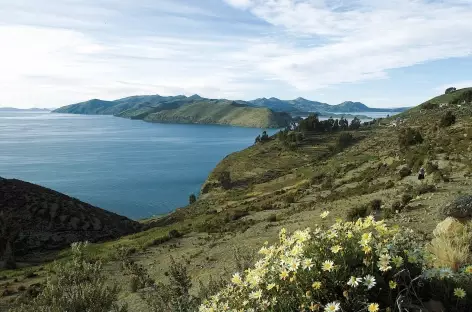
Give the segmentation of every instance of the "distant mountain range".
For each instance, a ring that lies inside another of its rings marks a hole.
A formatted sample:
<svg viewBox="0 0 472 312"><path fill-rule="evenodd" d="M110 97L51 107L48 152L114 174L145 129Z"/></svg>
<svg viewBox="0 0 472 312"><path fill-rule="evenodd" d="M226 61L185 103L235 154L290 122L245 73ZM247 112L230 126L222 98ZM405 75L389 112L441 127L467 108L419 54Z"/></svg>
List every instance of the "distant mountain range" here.
<svg viewBox="0 0 472 312"><path fill-rule="evenodd" d="M23 111L40 112L44 112L51 111L50 109L42 108L34 108L24 109L9 107L0 107L0 111Z"/></svg>
<svg viewBox="0 0 472 312"><path fill-rule="evenodd" d="M105 101L96 99L59 108L53 111L57 113L89 114L110 115L133 119L138 119L150 122L173 123L214 124L248 127L267 128L280 128L289 125L291 121L291 117L288 113L282 112L275 112L265 107L258 107L242 101L219 100L203 98L197 95L188 97L184 96L169 96L151 95L149 96L134 96L112 101Z"/></svg>
<svg viewBox="0 0 472 312"><path fill-rule="evenodd" d="M375 112L401 112L409 109L405 107L399 108L371 108L360 102L347 101L337 105L332 105L320 102L308 100L300 97L294 100L282 100L273 97L271 98L260 98L255 100L249 101L252 105L266 107L276 111L281 111L293 113L296 112L308 112L333 113L352 113Z"/></svg>

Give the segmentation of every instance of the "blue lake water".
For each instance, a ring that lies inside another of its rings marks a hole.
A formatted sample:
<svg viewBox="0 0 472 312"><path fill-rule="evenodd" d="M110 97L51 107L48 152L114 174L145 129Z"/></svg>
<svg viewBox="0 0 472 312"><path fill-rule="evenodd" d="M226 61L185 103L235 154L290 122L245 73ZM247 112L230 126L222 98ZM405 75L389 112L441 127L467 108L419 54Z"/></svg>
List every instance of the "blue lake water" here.
<svg viewBox="0 0 472 312"><path fill-rule="evenodd" d="M42 185L105 209L136 219L165 213L187 204L189 194L198 193L202 184L216 164L227 155L250 146L261 129L200 125L157 124L108 116L94 116L23 112L0 112L0 176L6 178L15 178Z"/></svg>

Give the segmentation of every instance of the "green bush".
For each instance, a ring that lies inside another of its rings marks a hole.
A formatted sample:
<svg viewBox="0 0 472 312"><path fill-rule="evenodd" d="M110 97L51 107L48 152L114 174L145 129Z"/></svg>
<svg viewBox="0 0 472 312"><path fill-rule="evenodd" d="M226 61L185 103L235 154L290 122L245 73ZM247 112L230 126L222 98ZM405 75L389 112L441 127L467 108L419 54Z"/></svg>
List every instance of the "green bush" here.
<svg viewBox="0 0 472 312"><path fill-rule="evenodd" d="M412 171L411 170L409 167L402 167L399 172L400 178L402 179L410 175L411 175Z"/></svg>
<svg viewBox="0 0 472 312"><path fill-rule="evenodd" d="M347 220L354 221L352 220L356 220L359 218L363 218L369 216L372 212L372 207L369 205L359 205L361 206L356 206L349 209L346 216Z"/></svg>
<svg viewBox="0 0 472 312"><path fill-rule="evenodd" d="M354 138L351 133L342 133L339 137L336 145L338 150L341 150L349 146L350 145L354 142Z"/></svg>
<svg viewBox="0 0 472 312"><path fill-rule="evenodd" d="M376 200L371 201L371 210L374 211L378 211L380 210L382 205L382 201L379 199L374 199Z"/></svg>
<svg viewBox="0 0 472 312"><path fill-rule="evenodd" d="M197 199L195 194L191 194L189 197L189 204L191 205L195 203Z"/></svg>
<svg viewBox="0 0 472 312"><path fill-rule="evenodd" d="M404 148L410 146L420 144L423 142L423 138L419 130L409 127L400 130L398 135L399 145Z"/></svg>
<svg viewBox="0 0 472 312"><path fill-rule="evenodd" d="M431 102L427 102L423 104L422 103L421 108L424 109L429 110L433 109L438 108L438 105Z"/></svg>
<svg viewBox="0 0 472 312"><path fill-rule="evenodd" d="M244 271L237 272L220 292L204 301L200 308L200 312L220 311L406 311L415 306L422 307L424 302L431 300L439 300L445 305L445 310L450 312L467 311L472 301L470 294L463 298L459 287L464 287L468 292L472 280L467 273L472 267L461 267L459 272L431 269L425 265L431 257L419 244L413 231L397 228L389 228L383 221L377 222L370 217L354 222L338 222L329 228L320 228L299 230L289 237L283 228L279 234L280 242L272 246L263 246L259 252L261 256L256 265Z"/></svg>
<svg viewBox="0 0 472 312"><path fill-rule="evenodd" d="M48 277L45 287L36 298L27 300L17 307L10 310L12 312L85 312L107 312L111 311L118 312L123 312L127 311L127 307L118 305L117 302L119 290L117 286L107 282L101 263L92 261L85 256L86 243L74 243L72 246L72 259L64 263L59 262L55 263L53 269L56 275Z"/></svg>
<svg viewBox="0 0 472 312"><path fill-rule="evenodd" d="M417 196L425 194L434 192L436 191L436 187L433 185L425 184L423 184L419 186L414 190L415 195Z"/></svg>
<svg viewBox="0 0 472 312"><path fill-rule="evenodd" d="M451 111L447 111L441 118L440 122L440 126L443 127L448 127L452 125L456 122L456 117Z"/></svg>
<svg viewBox="0 0 472 312"><path fill-rule="evenodd" d="M413 198L411 195L412 194L403 194L401 200L401 205L404 206L408 205Z"/></svg>
<svg viewBox="0 0 472 312"><path fill-rule="evenodd" d="M268 216L267 219L268 222L277 222L277 216L276 214L272 214Z"/></svg>

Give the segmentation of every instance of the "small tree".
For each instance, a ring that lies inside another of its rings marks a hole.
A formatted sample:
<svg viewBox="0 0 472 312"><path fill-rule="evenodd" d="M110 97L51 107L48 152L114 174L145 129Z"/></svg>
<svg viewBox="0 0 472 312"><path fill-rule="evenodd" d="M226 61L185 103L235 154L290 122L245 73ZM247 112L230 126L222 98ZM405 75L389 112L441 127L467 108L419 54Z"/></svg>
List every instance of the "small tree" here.
<svg viewBox="0 0 472 312"><path fill-rule="evenodd" d="M261 137L262 136L258 135L255 140L255 144L262 142L261 141Z"/></svg>
<svg viewBox="0 0 472 312"><path fill-rule="evenodd" d="M399 143L401 147L407 147L413 145L420 144L423 142L423 138L419 130L408 127L409 128L404 128L400 130L398 138L399 138Z"/></svg>
<svg viewBox="0 0 472 312"><path fill-rule="evenodd" d="M359 129L361 125L361 122L359 118L357 117L356 117L351 121L350 128L350 129L355 130Z"/></svg>
<svg viewBox="0 0 472 312"><path fill-rule="evenodd" d="M195 194L191 194L189 197L189 204L191 205L195 203L197 199Z"/></svg>
<svg viewBox="0 0 472 312"><path fill-rule="evenodd" d="M445 90L445 94L447 94L455 92L457 89L454 87L450 87Z"/></svg>
<svg viewBox="0 0 472 312"><path fill-rule="evenodd" d="M218 176L218 181L224 189L228 189L231 188L231 181L230 172L226 171L222 171L224 172L220 172Z"/></svg>
<svg viewBox="0 0 472 312"><path fill-rule="evenodd" d="M441 118L440 122L440 126L443 127L448 127L452 125L456 122L456 117L451 111L447 111Z"/></svg>
<svg viewBox="0 0 472 312"><path fill-rule="evenodd" d="M269 140L269 137L266 131L263 131L262 136L261 134L260 140L261 142L265 142Z"/></svg>

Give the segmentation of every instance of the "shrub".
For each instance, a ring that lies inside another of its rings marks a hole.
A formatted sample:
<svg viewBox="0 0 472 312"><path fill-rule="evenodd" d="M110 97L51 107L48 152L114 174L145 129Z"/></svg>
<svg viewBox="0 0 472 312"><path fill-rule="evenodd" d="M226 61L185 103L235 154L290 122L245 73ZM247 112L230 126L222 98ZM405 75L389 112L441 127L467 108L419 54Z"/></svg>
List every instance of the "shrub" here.
<svg viewBox="0 0 472 312"><path fill-rule="evenodd" d="M408 167L402 167L399 172L400 178L402 179L408 176L412 173L411 169Z"/></svg>
<svg viewBox="0 0 472 312"><path fill-rule="evenodd" d="M470 262L471 258L470 251L472 237L472 233L469 228L465 227L462 230L456 231L450 235L447 233L441 233L434 238L428 246L428 250L435 256L431 265L439 268L444 267L448 267L455 271Z"/></svg>
<svg viewBox="0 0 472 312"><path fill-rule="evenodd" d="M354 220L358 220L356 219L361 218L366 217L371 214L372 211L371 206L367 205L362 205L360 206L356 206L349 209L346 216L347 220L353 221Z"/></svg>
<svg viewBox="0 0 472 312"><path fill-rule="evenodd" d="M227 221L236 221L250 214L249 213L247 210L235 210L228 216L229 220Z"/></svg>
<svg viewBox="0 0 472 312"><path fill-rule="evenodd" d="M339 137L337 143L337 149L340 150L341 150L347 147L353 143L354 139L351 133L342 133Z"/></svg>
<svg viewBox="0 0 472 312"><path fill-rule="evenodd" d="M371 202L371 210L374 211L378 211L381 209L382 201L380 199L376 199L372 201Z"/></svg>
<svg viewBox="0 0 472 312"><path fill-rule="evenodd" d="M450 87L445 90L445 94L449 94L455 92L457 89L454 87Z"/></svg>
<svg viewBox="0 0 472 312"><path fill-rule="evenodd" d="M413 198L410 194L403 194L401 200L401 205L404 206L408 205Z"/></svg>
<svg viewBox="0 0 472 312"><path fill-rule="evenodd" d="M64 263L55 263L53 270L56 274L55 276L49 276L44 289L37 297L22 304L18 307L10 310L12 312L54 312L67 311L74 312L85 311L89 312L128 311L124 305L120 307L117 303L118 295L118 289L116 285L109 286L105 278L101 263L99 262L92 262L86 258L85 253L86 243L74 243L72 246L72 259Z"/></svg>
<svg viewBox="0 0 472 312"><path fill-rule="evenodd" d="M451 111L447 111L441 118L440 122L440 126L443 127L448 127L452 125L456 122L456 117Z"/></svg>
<svg viewBox="0 0 472 312"><path fill-rule="evenodd" d="M444 217L452 217L460 219L463 218L472 218L472 195L463 195L459 197L453 202L445 206L440 209L440 214Z"/></svg>
<svg viewBox="0 0 472 312"><path fill-rule="evenodd" d="M224 171L219 173L217 178L219 183L222 187L224 189L230 189L232 184L231 179L230 172L226 171Z"/></svg>
<svg viewBox="0 0 472 312"><path fill-rule="evenodd" d="M276 214L272 214L268 216L267 219L268 222L277 222L277 216Z"/></svg>
<svg viewBox="0 0 472 312"><path fill-rule="evenodd" d="M421 108L424 109L429 110L434 109L438 107L438 105L431 102L427 102L423 104L422 103Z"/></svg>
<svg viewBox="0 0 472 312"><path fill-rule="evenodd" d="M195 194L191 194L189 197L189 204L191 205L195 203L197 199Z"/></svg>
<svg viewBox="0 0 472 312"><path fill-rule="evenodd" d="M395 184L392 180L388 180L385 185L385 189L389 189L394 187L395 185Z"/></svg>
<svg viewBox="0 0 472 312"><path fill-rule="evenodd" d="M338 222L329 228L316 228L313 232L309 229L296 231L291 237L287 235L285 229L280 230L280 243L272 246L264 246L259 252L262 256L252 268L234 274L229 285L214 296L205 300L200 307L200 311L328 311L406 311L412 306L422 305L422 301L434 300L437 292L448 311L463 311L469 302L465 300L458 302L457 298L450 301L445 300L444 293L452 294L455 284L451 283L448 288L430 290L434 282L442 282L429 269L427 278L422 275L424 260L427 256L417 244L413 232L387 227L382 221L378 222L370 217L354 222Z"/></svg>
<svg viewBox="0 0 472 312"><path fill-rule="evenodd" d="M423 184L419 186L414 190L414 194L417 196L425 194L434 192L436 191L436 187L433 185L425 184Z"/></svg>
<svg viewBox="0 0 472 312"><path fill-rule="evenodd" d="M290 194L286 195L284 199L285 203L290 204L295 202L295 198L293 194Z"/></svg>
<svg viewBox="0 0 472 312"><path fill-rule="evenodd" d="M182 263L178 263L171 257L171 264L168 276L169 276L169 284L160 283L156 283L142 295L151 309L152 312L171 312L175 311L184 312L191 312L196 311L199 303L197 299L193 296L189 292L192 285L191 280L188 274L187 269Z"/></svg>
<svg viewBox="0 0 472 312"><path fill-rule="evenodd" d="M398 137L399 143L401 147L406 147L414 145L420 144L423 142L423 138L419 130L412 128L408 127L400 130L399 133Z"/></svg>

